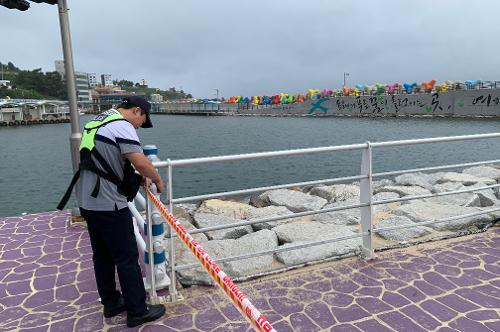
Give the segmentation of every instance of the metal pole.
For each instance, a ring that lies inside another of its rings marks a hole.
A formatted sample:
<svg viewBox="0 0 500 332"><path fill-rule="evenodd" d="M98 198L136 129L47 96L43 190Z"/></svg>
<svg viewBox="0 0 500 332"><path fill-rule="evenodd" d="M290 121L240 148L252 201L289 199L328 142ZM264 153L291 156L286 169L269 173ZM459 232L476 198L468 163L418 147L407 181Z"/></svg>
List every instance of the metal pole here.
<svg viewBox="0 0 500 332"><path fill-rule="evenodd" d="M176 286L175 256L175 249L174 242L175 240L173 236L174 232L173 227L169 224L168 230L169 242L169 262L171 269L170 278L171 282L169 290L170 294L170 301L173 302L177 301L178 297ZM172 214L174 212L173 199L173 188L172 169L171 160L167 159L168 166L167 171L167 196L169 205L169 209Z"/></svg>
<svg viewBox="0 0 500 332"><path fill-rule="evenodd" d="M360 208L360 218L361 230L364 235L362 237L362 249L363 253L368 260L374 258L373 239L373 235L372 230L373 224L372 187L372 148L370 142L366 142L367 148L362 152L361 171L361 175L367 175L367 178L360 179L360 203L369 205Z"/></svg>
<svg viewBox="0 0 500 332"><path fill-rule="evenodd" d="M349 73L344 72L343 75L343 87L346 87L346 76L349 76Z"/></svg>
<svg viewBox="0 0 500 332"><path fill-rule="evenodd" d="M147 234L147 246L149 265L147 266L149 274L150 290L149 292L150 296L150 304L159 304L158 299L156 291L155 277L154 270L153 235L152 226L152 209L151 202L149 197L146 192L146 212Z"/></svg>
<svg viewBox="0 0 500 332"><path fill-rule="evenodd" d="M67 0L58 0L59 19L60 23L61 35L63 49L65 69L66 81L68 93L69 107L70 111L71 127L70 145L73 171L75 174L78 169L80 160L79 159L79 147L82 136L80 130L79 114L77 110L76 91L76 87L72 54L71 38L70 34L68 14L67 4Z"/></svg>

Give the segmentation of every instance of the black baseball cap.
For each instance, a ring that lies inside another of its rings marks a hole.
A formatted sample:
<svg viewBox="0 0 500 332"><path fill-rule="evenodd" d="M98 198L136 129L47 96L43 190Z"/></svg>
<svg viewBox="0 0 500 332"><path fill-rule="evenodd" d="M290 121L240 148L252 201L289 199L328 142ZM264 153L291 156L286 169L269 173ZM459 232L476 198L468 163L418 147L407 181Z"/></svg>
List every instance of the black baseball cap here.
<svg viewBox="0 0 500 332"><path fill-rule="evenodd" d="M142 97L136 96L131 96L129 97L123 98L122 103L125 105L127 105L139 107L145 112L146 116L146 120L141 126L141 128L149 128L153 127L150 117L151 104Z"/></svg>

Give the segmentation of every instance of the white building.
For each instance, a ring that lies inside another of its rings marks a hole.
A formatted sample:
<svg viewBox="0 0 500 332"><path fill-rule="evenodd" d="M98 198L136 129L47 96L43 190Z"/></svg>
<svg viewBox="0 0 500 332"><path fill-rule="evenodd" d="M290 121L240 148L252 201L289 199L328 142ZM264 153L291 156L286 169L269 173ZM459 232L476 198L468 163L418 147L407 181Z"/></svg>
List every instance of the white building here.
<svg viewBox="0 0 500 332"><path fill-rule="evenodd" d="M98 86L99 84L97 74L95 73L88 73L87 76L88 81L90 89L91 88L99 87Z"/></svg>
<svg viewBox="0 0 500 332"><path fill-rule="evenodd" d="M109 74L102 74L101 77L101 82L102 86L107 87L113 87L113 85L112 76Z"/></svg>
<svg viewBox="0 0 500 332"><path fill-rule="evenodd" d="M91 100L91 96L89 86L88 76L87 73L83 72L75 72L75 78L77 97L77 101L87 101Z"/></svg>
<svg viewBox="0 0 500 332"><path fill-rule="evenodd" d="M75 71L74 76L75 74L75 81L77 96L77 101L87 101L91 100L91 95L89 87L89 81L88 74L84 72L79 72ZM65 78L65 68L63 60L55 60L55 67L56 71L60 74L63 79Z"/></svg>
<svg viewBox="0 0 500 332"><path fill-rule="evenodd" d="M151 96L150 97L152 102L162 102L163 100L163 96L159 94L151 94Z"/></svg>
<svg viewBox="0 0 500 332"><path fill-rule="evenodd" d="M55 60L55 69L64 79L65 75L65 70L64 61L62 60Z"/></svg>

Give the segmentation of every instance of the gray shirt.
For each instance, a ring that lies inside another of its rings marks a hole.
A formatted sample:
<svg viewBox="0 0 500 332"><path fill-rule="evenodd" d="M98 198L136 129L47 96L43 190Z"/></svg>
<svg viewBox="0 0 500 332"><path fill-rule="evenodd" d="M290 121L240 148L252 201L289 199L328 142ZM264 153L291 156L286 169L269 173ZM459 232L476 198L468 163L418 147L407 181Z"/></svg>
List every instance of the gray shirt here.
<svg viewBox="0 0 500 332"><path fill-rule="evenodd" d="M98 129L95 138L95 147L109 164L117 176L123 180L124 165L126 154L136 152L143 153L135 128L127 121L113 121ZM95 186L97 177L95 173L85 170L81 170L80 179L76 189L77 198L79 206L87 210L102 211L112 211L121 209L127 207L127 202L126 197L118 193L117 186L103 178L100 179L100 187L99 192L96 198L92 197L91 194ZM98 168L104 170L96 159L92 157Z"/></svg>

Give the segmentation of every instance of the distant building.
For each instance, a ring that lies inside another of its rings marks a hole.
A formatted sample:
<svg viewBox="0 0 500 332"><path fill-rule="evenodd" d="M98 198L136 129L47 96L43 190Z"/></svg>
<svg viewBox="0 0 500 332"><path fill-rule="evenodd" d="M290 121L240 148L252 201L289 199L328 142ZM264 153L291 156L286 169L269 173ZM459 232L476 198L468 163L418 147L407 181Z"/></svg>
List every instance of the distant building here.
<svg viewBox="0 0 500 332"><path fill-rule="evenodd" d="M10 80L0 80L0 86L9 87L10 87Z"/></svg>
<svg viewBox="0 0 500 332"><path fill-rule="evenodd" d="M146 98L145 93L133 93L121 90L116 90L114 91L110 89L102 88L97 88L96 90L101 93L97 94L99 95L94 95L93 98L94 112L97 113L111 108L120 103L125 97L136 96L140 96Z"/></svg>
<svg viewBox="0 0 500 332"><path fill-rule="evenodd" d="M55 63L55 68L56 72L58 72L64 79L65 75L65 70L64 61L62 60L56 60Z"/></svg>
<svg viewBox="0 0 500 332"><path fill-rule="evenodd" d="M101 77L101 83L103 87L112 87L113 85L112 76L109 74L102 74Z"/></svg>
<svg viewBox="0 0 500 332"><path fill-rule="evenodd" d="M90 89L91 88L99 87L98 86L99 84L97 74L95 73L88 73L87 76L88 81Z"/></svg>
<svg viewBox="0 0 500 332"><path fill-rule="evenodd" d="M77 97L77 101L87 101L91 100L91 96L89 87L88 74L84 72L75 72L75 78Z"/></svg>
<svg viewBox="0 0 500 332"><path fill-rule="evenodd" d="M145 79L141 79L139 82L140 86L145 87L147 87L147 81Z"/></svg>
<svg viewBox="0 0 500 332"><path fill-rule="evenodd" d="M163 96L159 94L151 94L151 96L150 97L152 102L162 102L163 100Z"/></svg>
<svg viewBox="0 0 500 332"><path fill-rule="evenodd" d="M77 98L77 101L91 101L91 95L90 91L89 86L88 74L84 72L79 72L75 71L74 76L75 74L75 82ZM55 70L60 74L63 79L65 78L65 66L63 60L55 60Z"/></svg>

